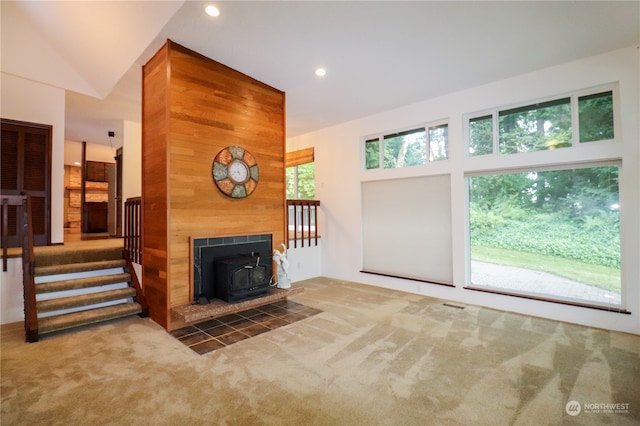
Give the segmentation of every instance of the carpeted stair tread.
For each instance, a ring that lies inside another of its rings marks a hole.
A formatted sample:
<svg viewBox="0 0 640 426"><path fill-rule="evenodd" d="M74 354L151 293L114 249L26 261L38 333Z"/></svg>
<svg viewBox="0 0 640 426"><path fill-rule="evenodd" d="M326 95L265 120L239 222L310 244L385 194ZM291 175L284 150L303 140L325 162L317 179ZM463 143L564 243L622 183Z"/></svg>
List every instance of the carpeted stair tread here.
<svg viewBox="0 0 640 426"><path fill-rule="evenodd" d="M93 277L74 279L57 281L46 283L35 284L36 294L48 293L53 292L69 290L73 290L119 283L127 283L131 281L131 277L129 273L120 273L116 274L111 274Z"/></svg>
<svg viewBox="0 0 640 426"><path fill-rule="evenodd" d="M43 318L40 318L38 323L39 333L44 333L62 330L83 325L91 324L141 313L141 306L137 303L124 303L121 304L77 312Z"/></svg>
<svg viewBox="0 0 640 426"><path fill-rule="evenodd" d="M99 292L59 298L40 301L36 303L38 312L48 312L85 306L117 300L136 297L136 293L135 289L131 287L117 289Z"/></svg>
<svg viewBox="0 0 640 426"><path fill-rule="evenodd" d="M121 258L119 259L98 261L92 262L72 263L56 265L42 266L35 268L35 276L44 276L82 272L97 270L116 268L122 268L126 267L126 261Z"/></svg>
<svg viewBox="0 0 640 426"><path fill-rule="evenodd" d="M35 267L41 267L74 263L95 262L100 261L122 259L122 247L120 246L101 248L103 247L85 248L80 249L73 246L68 247L64 246L48 246L46 250L41 250L36 253Z"/></svg>

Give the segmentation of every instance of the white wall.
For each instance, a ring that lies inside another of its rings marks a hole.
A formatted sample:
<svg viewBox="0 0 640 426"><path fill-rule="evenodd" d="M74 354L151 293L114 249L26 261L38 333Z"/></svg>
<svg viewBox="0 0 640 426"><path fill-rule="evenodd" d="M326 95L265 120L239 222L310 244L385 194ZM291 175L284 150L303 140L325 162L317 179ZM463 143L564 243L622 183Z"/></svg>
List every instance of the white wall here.
<svg viewBox="0 0 640 426"><path fill-rule="evenodd" d="M123 222L124 220L124 204L127 199L141 196L142 182L141 166L142 162L141 144L142 132L142 124L129 121L123 121L123 155L122 159L123 163L122 201L123 211ZM133 264L138 279L141 286L143 286L143 277L141 264Z"/></svg>
<svg viewBox="0 0 640 426"><path fill-rule="evenodd" d="M65 90L28 80L5 73L1 73L0 90L1 105L0 113L3 118L48 125L52 125L51 204L51 240L52 244L62 243L64 236L64 205L64 140L65 118Z"/></svg>
<svg viewBox="0 0 640 426"><path fill-rule="evenodd" d="M4 324L16 322L24 320L24 311L22 277L22 263L21 258L9 258L7 264L7 271L0 273L0 324Z"/></svg>
<svg viewBox="0 0 640 426"><path fill-rule="evenodd" d="M123 186L122 190L123 202L128 198L137 197L141 196L142 177L141 170L142 159L141 148L142 128L141 123L128 121L124 121L123 132Z"/></svg>
<svg viewBox="0 0 640 426"><path fill-rule="evenodd" d="M27 80L1 72L0 93L1 102L0 117L10 119L52 125L52 151L51 236L53 244L64 243L64 169L65 161L72 162L75 151L81 153L82 143L64 140L65 117L65 94L64 90ZM24 320L22 290L22 263L20 258L13 258L8 260L8 272L0 272L0 325ZM123 160L124 164L123 191L124 199L141 195L141 124L124 121L123 126ZM114 150L109 146L88 143L87 148L87 159L96 161L114 162ZM70 152L65 156L67 148ZM140 270L137 275L141 277Z"/></svg>
<svg viewBox="0 0 640 426"><path fill-rule="evenodd" d="M309 245L306 240L303 248L299 239L297 242L297 247L294 249L294 240L289 240L287 254L287 258L289 265L288 274L292 284L304 280L317 277L322 275L321 261L322 245L322 238L318 238L318 245Z"/></svg>
<svg viewBox="0 0 640 426"><path fill-rule="evenodd" d="M630 47L429 100L293 138L287 140L287 151L314 146L315 153L316 198L322 202L319 214L319 228L323 238L321 271L324 276L427 295L440 298L603 328L640 334L640 243L640 197L637 189L640 184L640 131L638 118L640 114L639 55L637 47ZM467 290L463 288L467 278L466 252L465 189L464 173L475 170L489 170L506 167L504 156L498 164L494 156L466 158L464 154L463 133L463 114L560 95L613 82L619 82L621 121L621 141L607 144L593 143L563 151L554 151L554 158L546 152L512 156L510 168L532 162L543 164L585 161L602 158L622 158L620 193L624 204L621 211L622 255L622 273L630 315L602 311ZM362 265L361 234L361 182L368 180L434 174L451 173L453 269L454 288L359 273ZM439 119L449 119L449 161L397 170L363 171L361 159L361 138L368 135L408 128Z"/></svg>
<svg viewBox="0 0 640 426"><path fill-rule="evenodd" d="M107 145L92 143L86 143L86 161L92 161L110 163L115 163L115 152L118 147L114 145L113 147ZM81 163L82 159L82 142L66 140L65 142L64 157L64 165L75 165L75 162Z"/></svg>
<svg viewBox="0 0 640 426"><path fill-rule="evenodd" d="M64 90L41 84L5 73L0 73L0 114L2 118L48 125L52 125L52 145L51 208L51 243L63 243L64 185L64 133L65 111L65 94ZM1 320L2 324L23 320L22 283L22 264L21 259L8 259L8 271L0 273Z"/></svg>

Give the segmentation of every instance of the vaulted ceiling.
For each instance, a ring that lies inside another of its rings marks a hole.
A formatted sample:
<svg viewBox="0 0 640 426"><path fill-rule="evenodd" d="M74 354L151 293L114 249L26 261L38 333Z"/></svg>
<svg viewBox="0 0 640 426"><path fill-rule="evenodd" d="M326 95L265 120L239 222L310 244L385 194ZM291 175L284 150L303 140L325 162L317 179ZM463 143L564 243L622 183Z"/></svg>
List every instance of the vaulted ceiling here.
<svg viewBox="0 0 640 426"><path fill-rule="evenodd" d="M2 71L67 90L65 139L109 144L107 133L124 120L141 121L141 66L169 39L287 93L287 136L294 136L441 95L623 47L636 46L640 43L640 1L603 2L537 1L533 2L339 1L328 2L298 1L227 1L211 2L189 1L2 1ZM215 4L221 13L215 18L203 13L207 4ZM321 79L314 74L315 67L326 67L327 75Z"/></svg>

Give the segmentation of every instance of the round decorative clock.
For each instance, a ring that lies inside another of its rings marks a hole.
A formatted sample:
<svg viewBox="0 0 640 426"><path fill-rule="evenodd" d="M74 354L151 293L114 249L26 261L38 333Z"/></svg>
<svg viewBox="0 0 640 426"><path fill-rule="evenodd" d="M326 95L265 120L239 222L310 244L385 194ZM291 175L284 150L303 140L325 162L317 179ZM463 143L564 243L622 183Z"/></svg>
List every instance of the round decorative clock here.
<svg viewBox="0 0 640 426"><path fill-rule="evenodd" d="M230 146L221 150L214 159L212 171L214 181L222 193L232 198L244 198L251 194L256 188L259 178L259 170L258 165L253 155L243 148L238 146Z"/></svg>

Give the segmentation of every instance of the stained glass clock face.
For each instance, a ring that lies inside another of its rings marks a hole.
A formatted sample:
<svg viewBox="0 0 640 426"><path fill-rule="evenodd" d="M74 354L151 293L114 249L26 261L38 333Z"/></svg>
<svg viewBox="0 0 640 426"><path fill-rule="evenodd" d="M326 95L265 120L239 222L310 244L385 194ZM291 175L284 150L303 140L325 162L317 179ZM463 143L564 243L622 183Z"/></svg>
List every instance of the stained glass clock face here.
<svg viewBox="0 0 640 426"><path fill-rule="evenodd" d="M253 155L241 147L235 146L230 146L221 150L214 159L212 171L214 181L222 193L232 198L244 198L251 194L256 188L259 178L259 170L258 165Z"/></svg>

